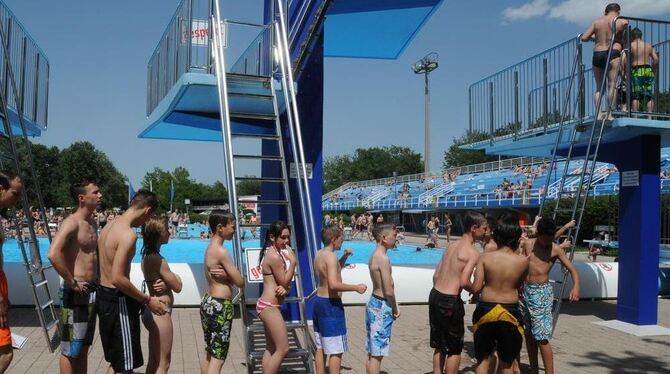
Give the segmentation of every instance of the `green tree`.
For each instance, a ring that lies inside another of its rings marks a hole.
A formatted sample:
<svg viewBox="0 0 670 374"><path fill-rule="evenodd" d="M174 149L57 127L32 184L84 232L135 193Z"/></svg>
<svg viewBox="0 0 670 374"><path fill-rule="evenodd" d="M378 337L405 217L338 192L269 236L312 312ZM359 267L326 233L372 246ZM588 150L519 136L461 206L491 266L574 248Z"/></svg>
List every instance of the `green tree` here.
<svg viewBox="0 0 670 374"><path fill-rule="evenodd" d="M494 156L486 155L484 150L473 150L461 148L465 145L491 139L488 133L467 130L466 133L459 138L454 138L451 146L445 151L442 165L442 169L445 170L455 167L463 166L497 160L499 156Z"/></svg>
<svg viewBox="0 0 670 374"><path fill-rule="evenodd" d="M237 192L238 196L255 195L260 195L261 191L261 182L254 180L242 180L236 183ZM249 174L244 176L249 177Z"/></svg>
<svg viewBox="0 0 670 374"><path fill-rule="evenodd" d="M389 177L393 176L393 171L401 175L419 173L423 171L423 167L421 155L413 151L409 147L393 146L386 147L359 148L351 155L341 155L326 159L324 163L324 190L329 191L338 187L348 182Z"/></svg>
<svg viewBox="0 0 670 374"><path fill-rule="evenodd" d="M156 167L151 171L145 174L142 181L142 188L147 189L153 188L159 199L159 209L162 211L168 211L170 207L171 180L174 184L174 190L173 209L186 210L185 199L198 200L204 200L227 199L227 193L223 183L218 181L210 185L197 182L191 178L187 169L183 167L177 167L172 172L166 171Z"/></svg>
<svg viewBox="0 0 670 374"><path fill-rule="evenodd" d="M112 207L127 207L127 185L124 177L103 152L95 148L92 143L86 141L76 142L62 150L58 159L58 171L60 178L59 182L50 181L54 190L57 205L64 206L73 206L74 202L69 193L69 188L72 184L85 179L96 181L100 186L103 196L103 206Z"/></svg>

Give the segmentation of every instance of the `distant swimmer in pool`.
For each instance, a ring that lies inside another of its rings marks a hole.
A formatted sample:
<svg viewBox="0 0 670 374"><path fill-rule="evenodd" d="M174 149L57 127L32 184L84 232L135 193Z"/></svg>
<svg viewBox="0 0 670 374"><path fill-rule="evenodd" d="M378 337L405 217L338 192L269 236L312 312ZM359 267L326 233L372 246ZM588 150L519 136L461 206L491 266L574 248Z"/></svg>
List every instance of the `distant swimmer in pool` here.
<svg viewBox="0 0 670 374"><path fill-rule="evenodd" d="M147 308L143 309L142 320L149 333L149 356L146 370L146 374L161 373L167 373L170 367L173 336L173 326L171 316L171 312L174 300L173 291L179 293L182 288L181 278L171 270L166 260L160 253L160 247L168 241L170 236L169 225L167 217L152 217L142 226L143 247L141 251L142 260L141 265L147 287L151 296L156 296L167 305L167 313L163 315L155 315Z"/></svg>
<svg viewBox="0 0 670 374"><path fill-rule="evenodd" d="M233 262L232 258L223 244L225 240L231 240L235 232L235 218L231 213L221 210L213 210L210 214L208 220L212 236L205 253L204 265L205 275L208 285L208 289L201 302L200 313L201 321L205 342L206 355L201 359L201 373L220 373L222 367L228 354L234 309L232 301L233 297L233 285L239 288L244 287L244 279Z"/></svg>
<svg viewBox="0 0 670 374"><path fill-rule="evenodd" d="M330 374L339 374L342 356L344 352L348 351L347 332L344 309L341 298L341 293L354 291L363 294L367 289L366 284L346 284L342 282L341 270L345 266L347 258L353 254L350 249L346 249L341 257L337 259L335 252L341 248L343 241L343 232L339 227L332 225L322 228L321 235L325 247L317 252L314 261L314 268L318 277L319 283L313 306L313 319L314 335L317 349L315 363L317 374L325 374L326 356L330 356L328 364Z"/></svg>
<svg viewBox="0 0 670 374"><path fill-rule="evenodd" d="M282 221L275 221L268 229L263 247L261 250L259 262L262 270L264 287L263 292L256 305L256 310L264 326L267 343L262 361L263 373L270 374L277 373L282 362L288 353L289 347L286 325L280 310L281 304L288 293L295 271L297 263L295 255L289 245L291 234L288 225Z"/></svg>
<svg viewBox="0 0 670 374"><path fill-rule="evenodd" d="M471 277L480 252L474 246L475 241L482 241L488 226L487 221L482 214L470 211L465 213L463 217L464 232L460 240L449 243L435 271L433 278L434 286L430 293L429 298L430 346L434 348L433 361L433 374L450 373L457 373L459 368L461 353L463 348L464 328L464 307L460 295L462 288L471 291Z"/></svg>

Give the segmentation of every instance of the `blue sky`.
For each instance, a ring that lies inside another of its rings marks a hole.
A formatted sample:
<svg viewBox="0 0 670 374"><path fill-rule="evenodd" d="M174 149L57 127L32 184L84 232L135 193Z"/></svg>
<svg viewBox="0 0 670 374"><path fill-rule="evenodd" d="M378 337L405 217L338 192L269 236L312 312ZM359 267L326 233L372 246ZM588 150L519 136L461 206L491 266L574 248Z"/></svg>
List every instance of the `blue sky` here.
<svg viewBox="0 0 670 374"><path fill-rule="evenodd" d="M432 97L431 167L436 170L440 167L444 150L466 130L468 119L467 88L471 83L540 51L566 40L582 31L588 19L600 15L606 1L562 0L504 1L481 0L446 0L398 60L327 59L325 65L324 156L331 156L350 152L360 147L402 145L423 153L423 79L411 73L410 66L427 53L434 51L440 54L440 67L431 75ZM188 168L195 179L208 183L222 179L222 151L218 144L137 139L137 135L145 126L146 80L146 64L180 0L100 1L4 0L48 56L51 66L49 129L37 142L64 147L78 140L89 140L106 153L116 165L137 186L145 173L156 166L166 169L182 166ZM670 12L670 0L621 0L623 9L636 9L636 15L667 19ZM224 10L230 19L259 20L261 0L225 0Z"/></svg>

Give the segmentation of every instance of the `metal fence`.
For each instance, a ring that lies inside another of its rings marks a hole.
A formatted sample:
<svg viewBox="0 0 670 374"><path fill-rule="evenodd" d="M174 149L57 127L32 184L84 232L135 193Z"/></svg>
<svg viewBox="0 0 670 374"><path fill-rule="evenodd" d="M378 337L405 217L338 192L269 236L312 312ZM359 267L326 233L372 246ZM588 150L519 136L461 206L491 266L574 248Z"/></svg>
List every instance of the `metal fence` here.
<svg viewBox="0 0 670 374"><path fill-rule="evenodd" d="M45 130L48 123L48 97L50 64L44 53L5 4L0 1L0 24L9 53L9 57L18 93L14 92L5 57L4 48L0 48L0 89L4 90L10 109L17 112L20 104L24 118Z"/></svg>

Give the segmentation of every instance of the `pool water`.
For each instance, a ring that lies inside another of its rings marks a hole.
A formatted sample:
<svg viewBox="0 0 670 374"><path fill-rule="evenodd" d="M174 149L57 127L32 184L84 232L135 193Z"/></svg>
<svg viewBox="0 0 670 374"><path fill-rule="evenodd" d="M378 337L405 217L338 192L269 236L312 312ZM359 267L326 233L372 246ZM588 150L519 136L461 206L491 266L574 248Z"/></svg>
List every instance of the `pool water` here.
<svg viewBox="0 0 670 374"><path fill-rule="evenodd" d="M179 263L202 264L204 259L204 253L209 241L197 239L172 239L161 247L161 253L169 263ZM425 249L419 252L416 251L416 246L402 245L395 250L389 250L388 254L393 265L418 265L425 266L436 265L442 257L443 249ZM346 263L368 264L370 254L374 251L375 243L367 241L345 241L342 248L352 248L353 254ZM7 239L3 246L4 262L23 262L22 256L15 239ZM48 262L46 255L49 244L47 238L40 238L39 242L41 255L44 262ZM244 248L257 248L261 245L259 240L248 240L243 242ZM137 250L132 262L140 263L140 252L143 240L139 239L137 243ZM232 250L232 242L227 241L224 245L229 249L232 256L234 257ZM336 252L340 257L343 250Z"/></svg>

